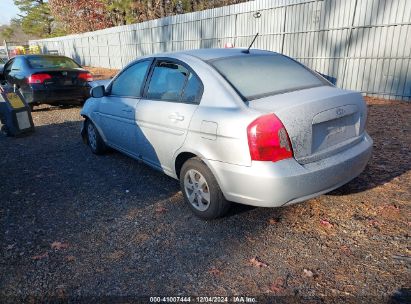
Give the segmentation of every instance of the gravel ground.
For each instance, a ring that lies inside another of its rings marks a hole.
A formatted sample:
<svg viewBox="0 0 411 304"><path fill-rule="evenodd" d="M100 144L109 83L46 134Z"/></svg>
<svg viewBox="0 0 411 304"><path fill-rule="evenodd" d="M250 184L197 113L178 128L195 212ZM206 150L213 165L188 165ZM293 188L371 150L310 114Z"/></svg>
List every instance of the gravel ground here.
<svg viewBox="0 0 411 304"><path fill-rule="evenodd" d="M294 299L315 302L372 302L409 301L411 248L410 244L411 158L411 104L368 99L370 113L368 129L375 142L373 157L363 174L338 190L303 203L280 209L254 208L236 205L227 217L212 221L204 221L194 217L183 201L178 182L115 151L103 156L94 156L82 142L79 133L81 124L80 107L64 108L43 106L32 112L37 131L32 135L21 138L10 138L0 135L0 248L0 302L15 302L23 299L29 302L39 302L51 299L104 300L134 299L138 296L223 296L240 295L257 296L260 301L290 301Z"/></svg>

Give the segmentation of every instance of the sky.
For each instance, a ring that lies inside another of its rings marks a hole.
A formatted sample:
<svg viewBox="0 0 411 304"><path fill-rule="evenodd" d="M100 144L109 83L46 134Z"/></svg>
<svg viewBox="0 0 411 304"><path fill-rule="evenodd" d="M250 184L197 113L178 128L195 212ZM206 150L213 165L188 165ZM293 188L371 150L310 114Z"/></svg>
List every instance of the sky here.
<svg viewBox="0 0 411 304"><path fill-rule="evenodd" d="M10 20L18 14L18 10L17 8L14 4L13 0L0 0L0 25L2 25L9 24Z"/></svg>

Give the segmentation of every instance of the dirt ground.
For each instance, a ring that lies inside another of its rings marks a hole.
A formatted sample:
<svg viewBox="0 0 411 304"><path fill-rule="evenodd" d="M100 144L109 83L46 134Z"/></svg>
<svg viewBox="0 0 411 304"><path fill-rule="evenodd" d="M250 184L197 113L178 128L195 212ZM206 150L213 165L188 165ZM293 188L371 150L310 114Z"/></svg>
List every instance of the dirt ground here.
<svg viewBox="0 0 411 304"><path fill-rule="evenodd" d="M79 107L65 108L42 106L32 112L37 131L28 137L10 138L0 134L0 302L40 302L52 299L91 302L105 301L132 302L140 296L191 296L191 301L200 300L194 296L254 296L261 302L321 302L406 303L410 300L411 157L411 103L368 99L369 109L368 131L374 140L373 156L365 171L357 178L336 191L302 203L279 209L254 208L235 205L226 218L206 222L195 217L184 203L178 182L115 151L103 156L94 156L82 142L79 133L82 120ZM104 71L93 70L98 78L107 76Z"/></svg>

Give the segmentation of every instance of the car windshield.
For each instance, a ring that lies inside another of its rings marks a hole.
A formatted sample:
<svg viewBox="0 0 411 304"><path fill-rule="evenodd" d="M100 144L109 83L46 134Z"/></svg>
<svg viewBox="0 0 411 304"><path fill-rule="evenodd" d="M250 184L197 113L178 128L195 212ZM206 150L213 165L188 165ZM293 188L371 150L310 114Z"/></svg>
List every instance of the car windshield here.
<svg viewBox="0 0 411 304"><path fill-rule="evenodd" d="M44 68L79 68L80 66L71 59L66 57L29 57L28 61L31 67L35 69Z"/></svg>
<svg viewBox="0 0 411 304"><path fill-rule="evenodd" d="M297 62L287 57L280 55L252 55L246 56L229 57L212 61L211 63L231 84L242 96L245 100L251 100L263 97L296 90L319 86L327 85L327 83L314 73Z"/></svg>

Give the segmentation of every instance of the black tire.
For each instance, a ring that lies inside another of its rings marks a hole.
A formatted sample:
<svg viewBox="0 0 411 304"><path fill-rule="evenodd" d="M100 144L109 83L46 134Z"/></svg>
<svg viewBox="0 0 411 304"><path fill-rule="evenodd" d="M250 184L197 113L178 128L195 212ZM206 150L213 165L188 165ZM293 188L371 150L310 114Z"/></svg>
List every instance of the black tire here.
<svg viewBox="0 0 411 304"><path fill-rule="evenodd" d="M1 133L2 131L6 136L10 137L11 135L11 134L7 126L6 125L2 125L1 129Z"/></svg>
<svg viewBox="0 0 411 304"><path fill-rule="evenodd" d="M180 186L185 200L194 214L203 219L213 219L224 216L230 208L230 203L225 198L214 176L209 168L198 158L194 157L186 161L183 165L180 174ZM207 182L200 186L201 177ZM194 184L192 189L186 187L186 181L188 185ZM208 201L203 196L209 197ZM198 187L197 190L193 187ZM194 176L194 182L192 179ZM191 198L191 202L189 197L189 195Z"/></svg>
<svg viewBox="0 0 411 304"><path fill-rule="evenodd" d="M107 149L107 147L94 124L89 120L87 118L85 125L87 143L91 150L94 154L100 155L105 153Z"/></svg>

